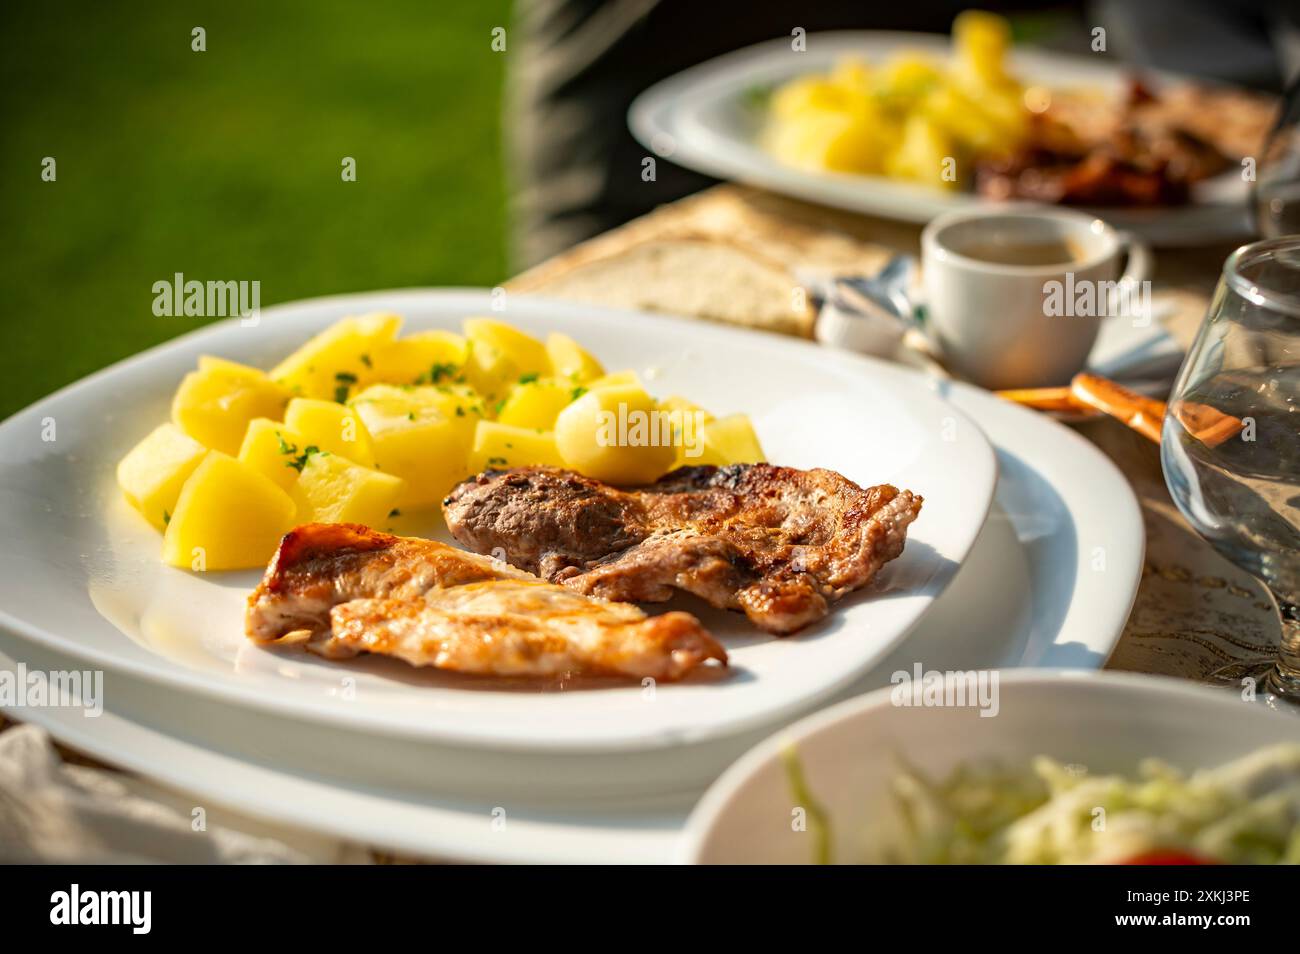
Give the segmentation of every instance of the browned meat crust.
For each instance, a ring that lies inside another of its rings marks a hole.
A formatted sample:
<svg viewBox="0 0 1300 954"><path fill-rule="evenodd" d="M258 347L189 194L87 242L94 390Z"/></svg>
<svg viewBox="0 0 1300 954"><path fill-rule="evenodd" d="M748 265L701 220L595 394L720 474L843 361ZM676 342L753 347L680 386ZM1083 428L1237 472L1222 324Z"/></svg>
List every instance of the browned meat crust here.
<svg viewBox="0 0 1300 954"><path fill-rule="evenodd" d="M716 606L743 611L761 629L780 634L792 633L827 614L829 603L868 583L884 563L902 554L908 525L918 516L923 498L887 484L864 489L836 472L754 464L679 468L650 486L623 491L569 471L537 467L485 473L460 484L442 504L448 526L459 543L590 595L634 602L665 602L676 589L694 593Z"/></svg>
<svg viewBox="0 0 1300 954"><path fill-rule="evenodd" d="M247 600L246 633L257 642L274 642L295 633L309 633L308 649L330 658L346 658L362 652L390 655L415 665L484 675L545 677L575 673L678 679L710 658L726 664L726 652L692 615L675 611L650 618L636 606L591 599L495 560L429 540L399 537L351 524L307 524L286 534L261 583Z"/></svg>

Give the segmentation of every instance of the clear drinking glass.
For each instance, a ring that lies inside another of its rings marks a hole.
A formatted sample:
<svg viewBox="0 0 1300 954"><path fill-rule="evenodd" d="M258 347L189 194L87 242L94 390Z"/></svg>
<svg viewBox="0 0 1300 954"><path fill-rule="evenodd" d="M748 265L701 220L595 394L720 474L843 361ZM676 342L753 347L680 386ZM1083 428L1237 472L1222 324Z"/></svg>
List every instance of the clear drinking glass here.
<svg viewBox="0 0 1300 954"><path fill-rule="evenodd" d="M1245 245L1228 257L1206 317L1178 375L1162 429L1162 461L1167 484L1177 506L1192 526L1224 556L1259 579L1271 594L1281 617L1282 639L1277 661L1261 660L1257 673L1271 693L1300 704L1300 234Z"/></svg>

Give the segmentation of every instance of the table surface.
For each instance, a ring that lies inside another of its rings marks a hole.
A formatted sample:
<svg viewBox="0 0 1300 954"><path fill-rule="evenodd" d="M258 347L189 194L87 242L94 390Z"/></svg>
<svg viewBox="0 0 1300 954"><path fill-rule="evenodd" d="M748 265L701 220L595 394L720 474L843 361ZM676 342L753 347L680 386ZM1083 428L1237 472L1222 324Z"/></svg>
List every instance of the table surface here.
<svg viewBox="0 0 1300 954"><path fill-rule="evenodd" d="M757 267L781 270L794 290L794 268L815 268L846 274L870 273L896 252L919 254L919 227L813 206L743 186L723 185L664 207L572 249L505 283L508 292L553 293L596 303L674 311L707 320L745 321L713 313L718 303L733 297L753 302L755 288L741 268L702 269L677 276L676 282L708 284L708 289L660 288L653 255L627 253L687 242L694 251L716 245L732 256L750 257ZM1157 446L1115 421L1104 419L1074 425L1113 460L1132 483L1141 505L1148 540L1143 573L1132 614L1106 668L1175 676L1204 681L1231 681L1261 658L1272 658L1280 632L1269 598L1255 580L1220 557L1188 527L1164 488ZM1229 247L1188 250L1159 250L1156 256L1155 293L1176 305L1163 323L1182 343L1190 343ZM812 315L804 315L781 326L784 333L810 334ZM82 764L99 764L64 749L65 756ZM609 282L610 262L617 262L620 281ZM375 861L394 861L391 855L375 852ZM770 294L787 294L778 281ZM0 731L14 724L0 716Z"/></svg>

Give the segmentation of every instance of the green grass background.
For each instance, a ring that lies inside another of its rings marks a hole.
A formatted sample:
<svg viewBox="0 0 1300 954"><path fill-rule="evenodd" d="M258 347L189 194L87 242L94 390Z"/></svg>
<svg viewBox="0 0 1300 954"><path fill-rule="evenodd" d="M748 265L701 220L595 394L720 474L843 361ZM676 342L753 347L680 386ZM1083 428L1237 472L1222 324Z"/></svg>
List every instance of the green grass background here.
<svg viewBox="0 0 1300 954"><path fill-rule="evenodd" d="M505 55L491 51L491 29L508 25L508 0L393 0L372 4L326 0L307 2L114 3L6 0L0 6L0 211L4 240L0 279L4 334L0 354L0 418L100 367L198 326L208 319L154 316L152 284L179 272L198 280L261 280L262 304L340 292L410 285L492 285L505 278L505 185L502 171L500 101ZM341 181L342 157L357 159L357 182ZM207 30L207 52L191 51L191 28ZM57 182L40 180L45 155L57 160Z"/></svg>

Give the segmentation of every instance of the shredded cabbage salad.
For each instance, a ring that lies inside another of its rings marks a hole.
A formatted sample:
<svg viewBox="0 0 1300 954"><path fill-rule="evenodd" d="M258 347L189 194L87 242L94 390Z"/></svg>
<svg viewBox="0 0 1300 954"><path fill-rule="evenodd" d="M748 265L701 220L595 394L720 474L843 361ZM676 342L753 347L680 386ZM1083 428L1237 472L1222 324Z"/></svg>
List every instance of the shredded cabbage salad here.
<svg viewBox="0 0 1300 954"><path fill-rule="evenodd" d="M887 860L909 863L976 864L1195 863L1258 864L1300 863L1300 744L1284 744L1263 749L1213 769L1184 774L1157 759L1141 762L1136 780L1117 775L1095 775L1040 755L1028 771L965 767L937 784L908 769L897 777L894 792L902 821L898 841L887 851Z"/></svg>

